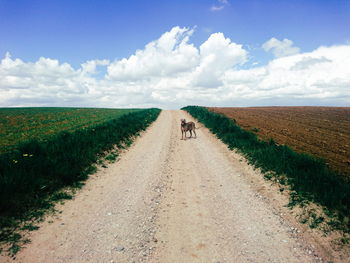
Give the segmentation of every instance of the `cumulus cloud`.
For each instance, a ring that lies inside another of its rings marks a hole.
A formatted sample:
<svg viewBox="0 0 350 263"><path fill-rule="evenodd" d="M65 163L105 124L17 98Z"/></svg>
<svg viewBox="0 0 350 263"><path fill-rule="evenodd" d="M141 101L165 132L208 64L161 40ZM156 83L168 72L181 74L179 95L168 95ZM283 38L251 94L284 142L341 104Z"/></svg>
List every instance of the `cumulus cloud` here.
<svg viewBox="0 0 350 263"><path fill-rule="evenodd" d="M195 86L205 87L209 87L214 88L222 84L221 77L226 70L238 65L245 63L247 60L247 51L244 50L241 45L232 42L229 38L225 38L224 33L213 33L200 47L200 63L195 69L191 77Z"/></svg>
<svg viewBox="0 0 350 263"><path fill-rule="evenodd" d="M198 51L193 45L188 43L189 39L193 32L194 31L187 28L174 27L170 31L165 33L158 39L147 44L143 50L137 50L135 54L127 58L113 62L108 68L108 78L116 80L134 80L147 79L152 77L167 76L187 71L196 66L198 63L199 56Z"/></svg>
<svg viewBox="0 0 350 263"><path fill-rule="evenodd" d="M350 65L350 46L335 46L331 47L321 47L311 52L279 58L273 60L265 66L248 70L227 71L225 77L225 85L233 87L242 87L234 95L253 99L253 103L266 102L270 104L279 103L297 105L307 104L318 105L326 104L335 105L349 105L350 101L350 76L346 70Z"/></svg>
<svg viewBox="0 0 350 263"><path fill-rule="evenodd" d="M262 46L263 49L267 52L271 51L275 57L280 57L292 55L296 54L300 52L300 48L293 46L293 41L292 41L288 39L284 39L281 41L275 38L271 38L271 39L265 42Z"/></svg>
<svg viewBox="0 0 350 263"><path fill-rule="evenodd" d="M318 58L312 57L305 57L300 61L295 64L291 69L294 70L301 70L309 68L318 64L330 62L332 62L332 60L325 58L327 57L321 56L323 57L316 57Z"/></svg>
<svg viewBox="0 0 350 263"><path fill-rule="evenodd" d="M192 44L190 40L194 30L189 28L174 27L129 57L114 61L106 60L91 60L84 63L78 69L54 59L41 57L35 62L26 62L18 58L13 58L7 53L0 63L0 107L13 106L78 106L101 107L150 107L177 108L188 104L222 106L277 105L335 105L342 106L350 104L350 75L347 71L350 67L350 45L321 47L311 52L291 54L273 59L266 65L253 67L249 69L242 69L242 65L251 64L248 51L221 33L214 33L198 47Z"/></svg>
<svg viewBox="0 0 350 263"><path fill-rule="evenodd" d="M82 70L84 73L89 74L96 74L97 72L97 67L100 66L106 66L110 64L109 60L103 59L105 60L90 60L82 64L81 63Z"/></svg>

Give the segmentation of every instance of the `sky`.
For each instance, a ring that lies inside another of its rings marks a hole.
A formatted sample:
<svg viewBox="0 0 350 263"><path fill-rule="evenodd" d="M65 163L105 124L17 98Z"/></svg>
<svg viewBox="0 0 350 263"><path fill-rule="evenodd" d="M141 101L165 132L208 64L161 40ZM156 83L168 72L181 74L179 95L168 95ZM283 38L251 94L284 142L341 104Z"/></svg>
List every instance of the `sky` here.
<svg viewBox="0 0 350 263"><path fill-rule="evenodd" d="M350 106L350 0L209 0L149 1L45 0L0 0L0 107L37 106L110 107L155 107L175 109L188 105L223 106L298 106L303 105Z"/></svg>

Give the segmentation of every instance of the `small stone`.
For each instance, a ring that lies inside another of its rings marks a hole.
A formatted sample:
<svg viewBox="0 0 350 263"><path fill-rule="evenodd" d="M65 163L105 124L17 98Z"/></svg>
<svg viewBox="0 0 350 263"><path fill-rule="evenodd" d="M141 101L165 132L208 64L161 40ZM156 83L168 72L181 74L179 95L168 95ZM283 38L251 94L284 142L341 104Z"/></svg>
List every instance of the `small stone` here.
<svg viewBox="0 0 350 263"><path fill-rule="evenodd" d="M119 252L121 252L125 250L126 249L122 246L117 246L113 249Z"/></svg>

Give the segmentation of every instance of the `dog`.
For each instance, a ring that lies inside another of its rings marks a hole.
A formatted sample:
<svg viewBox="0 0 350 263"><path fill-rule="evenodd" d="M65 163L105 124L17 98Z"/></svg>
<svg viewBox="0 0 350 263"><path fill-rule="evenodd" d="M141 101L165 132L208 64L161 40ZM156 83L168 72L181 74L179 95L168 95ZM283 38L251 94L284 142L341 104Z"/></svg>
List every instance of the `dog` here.
<svg viewBox="0 0 350 263"><path fill-rule="evenodd" d="M181 119L181 128L182 136L181 140L183 140L183 134L185 134L185 139L187 138L186 133L188 130L190 133L190 138L192 138L192 130L194 133L196 139L196 135L195 128L196 130L195 123L193 122L186 122L186 120L185 119Z"/></svg>

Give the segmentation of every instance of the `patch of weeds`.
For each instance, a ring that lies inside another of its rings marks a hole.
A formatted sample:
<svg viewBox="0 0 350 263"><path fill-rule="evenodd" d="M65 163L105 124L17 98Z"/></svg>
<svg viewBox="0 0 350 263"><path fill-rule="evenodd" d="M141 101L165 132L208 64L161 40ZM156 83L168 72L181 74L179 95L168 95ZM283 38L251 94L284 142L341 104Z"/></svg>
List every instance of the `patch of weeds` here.
<svg viewBox="0 0 350 263"><path fill-rule="evenodd" d="M133 141L133 139L131 138L127 138L125 141L126 147L130 147L132 145Z"/></svg>
<svg viewBox="0 0 350 263"><path fill-rule="evenodd" d="M39 229L39 227L32 224L33 223L27 223L29 224L25 224L21 229L21 230L34 231Z"/></svg>
<svg viewBox="0 0 350 263"><path fill-rule="evenodd" d="M252 128L251 131L256 133L260 131L258 128Z"/></svg>
<svg viewBox="0 0 350 263"><path fill-rule="evenodd" d="M9 235L7 240L12 243L17 242L21 239L22 236L18 233L11 233L13 234Z"/></svg>
<svg viewBox="0 0 350 263"><path fill-rule="evenodd" d="M22 242L23 244L27 244L31 243L31 240L27 238L26 240L25 238Z"/></svg>
<svg viewBox="0 0 350 263"><path fill-rule="evenodd" d="M117 144L118 149L119 149L123 150L126 149L126 145L125 144L120 142L120 143Z"/></svg>
<svg viewBox="0 0 350 263"><path fill-rule="evenodd" d="M320 216L316 216L318 215L314 213L311 213L311 220L310 225L309 223L310 228L317 228L323 221L324 223L324 217Z"/></svg>
<svg viewBox="0 0 350 263"><path fill-rule="evenodd" d="M305 217L301 218L301 220L299 222L303 224L306 224L308 221L309 220Z"/></svg>
<svg viewBox="0 0 350 263"><path fill-rule="evenodd" d="M295 191L292 191L288 194L290 195L289 202L287 206L291 209L298 205L298 206L302 208L307 206L310 202L301 196Z"/></svg>
<svg viewBox="0 0 350 263"><path fill-rule="evenodd" d="M76 181L78 182L74 182L72 185L72 191L73 195L75 193L75 189L81 189L85 184L85 183L81 181Z"/></svg>
<svg viewBox="0 0 350 263"><path fill-rule="evenodd" d="M21 246L17 243L13 243L8 250L10 256L14 256L21 248Z"/></svg>
<svg viewBox="0 0 350 263"><path fill-rule="evenodd" d="M341 244L350 244L350 238L348 237L343 237L339 240L343 243Z"/></svg>
<svg viewBox="0 0 350 263"><path fill-rule="evenodd" d="M39 208L28 211L24 218L23 218L19 220L23 220L30 219L28 220L35 219L40 222L43 221L43 218L46 211L51 211L55 208L53 208L53 203L46 200L45 203L43 201L43 206Z"/></svg>
<svg viewBox="0 0 350 263"><path fill-rule="evenodd" d="M115 153L111 153L109 154L104 158L108 161L111 162L115 162L117 158L118 155Z"/></svg>
<svg viewBox="0 0 350 263"><path fill-rule="evenodd" d="M70 200L74 197L72 195L66 192L57 192L53 194L50 198L50 200L54 202L64 200Z"/></svg>
<svg viewBox="0 0 350 263"><path fill-rule="evenodd" d="M342 224L341 221L338 220L334 218L330 220L326 223L333 229L340 229L342 228Z"/></svg>
<svg viewBox="0 0 350 263"><path fill-rule="evenodd" d="M323 211L327 217L331 218L334 217L334 212L333 212L326 208L324 208Z"/></svg>
<svg viewBox="0 0 350 263"><path fill-rule="evenodd" d="M105 162L105 156L101 156L101 157L97 162L97 164L103 168L107 168L108 167L106 163Z"/></svg>
<svg viewBox="0 0 350 263"><path fill-rule="evenodd" d="M278 176L277 182L282 185L287 185L288 179L285 174L282 174Z"/></svg>
<svg viewBox="0 0 350 263"><path fill-rule="evenodd" d="M264 174L264 178L268 180L272 180L275 176L276 175L272 172L267 172Z"/></svg>
<svg viewBox="0 0 350 263"><path fill-rule="evenodd" d="M97 172L97 167L94 165L90 165L85 171L85 175L89 175L93 174Z"/></svg>

